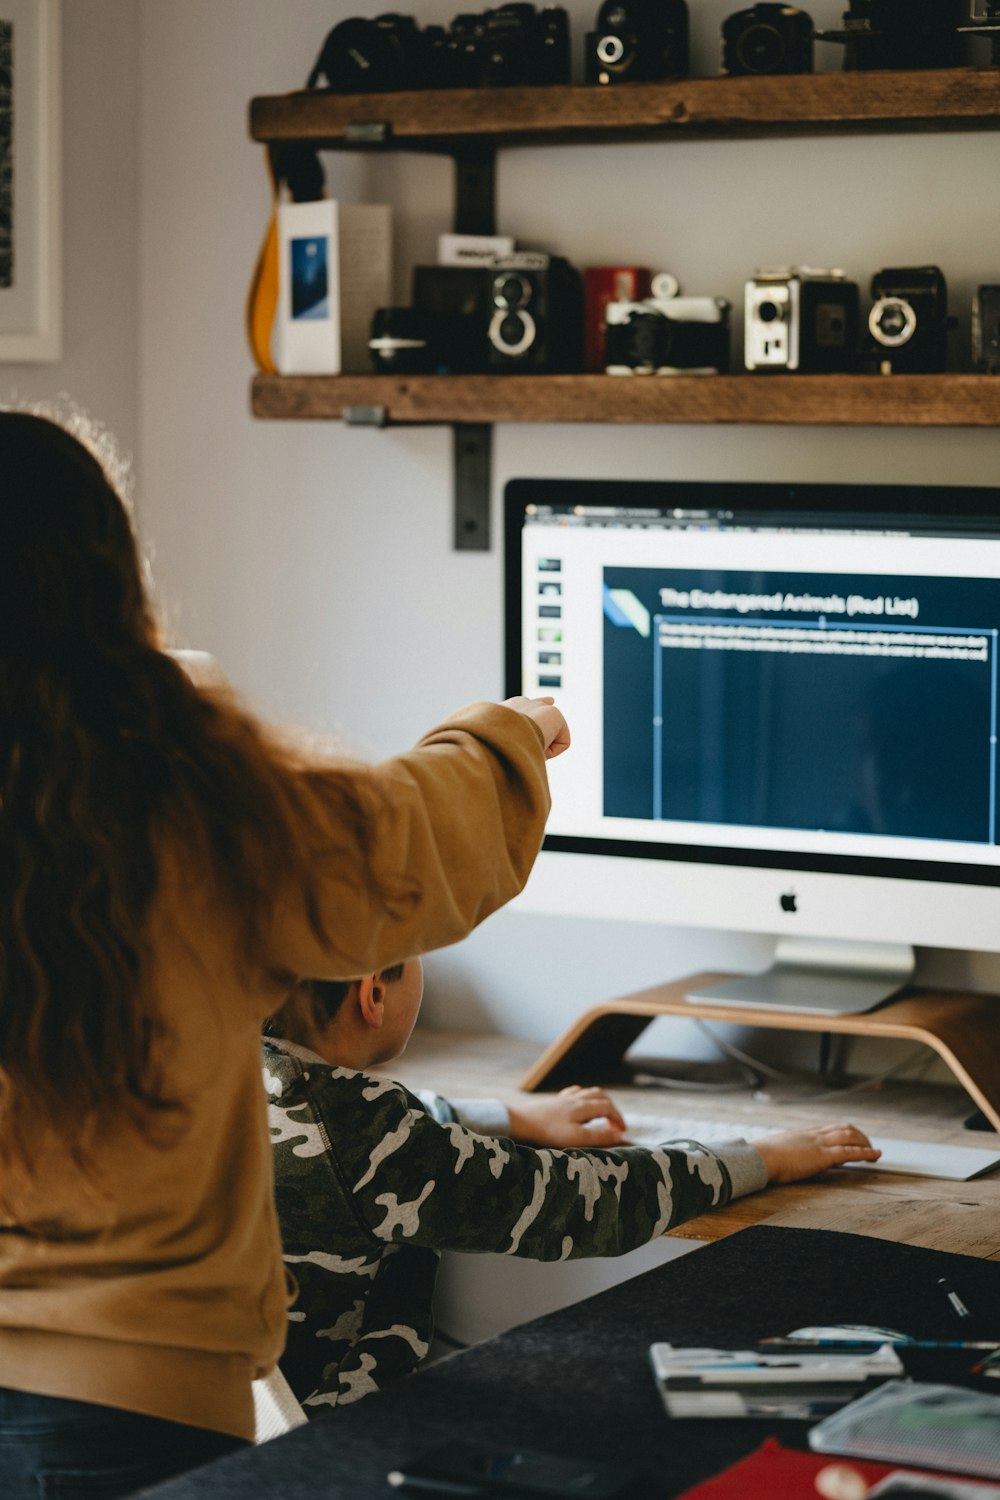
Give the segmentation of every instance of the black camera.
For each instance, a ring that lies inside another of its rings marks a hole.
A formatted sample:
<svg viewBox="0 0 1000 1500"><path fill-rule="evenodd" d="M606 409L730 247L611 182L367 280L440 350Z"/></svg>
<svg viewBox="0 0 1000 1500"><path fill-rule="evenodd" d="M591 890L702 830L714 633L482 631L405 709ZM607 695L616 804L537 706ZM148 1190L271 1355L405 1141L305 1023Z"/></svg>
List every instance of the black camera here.
<svg viewBox="0 0 1000 1500"><path fill-rule="evenodd" d="M605 367L608 374L635 374L723 373L728 370L730 355L729 302L720 297L654 296L639 302L610 301L605 311Z"/></svg>
<svg viewBox="0 0 1000 1500"><path fill-rule="evenodd" d="M606 84L623 81L655 81L686 76L689 70L689 18L686 0L605 0L598 12L594 31L587 34L585 43L586 79L589 84Z"/></svg>
<svg viewBox="0 0 1000 1500"><path fill-rule="evenodd" d="M429 353L425 368L449 373L479 373L504 370L571 373L582 369L583 303L580 275L564 258L533 252L519 252L499 259L491 266L416 266L413 275L413 302L427 333Z"/></svg>
<svg viewBox="0 0 1000 1500"><path fill-rule="evenodd" d="M784 4L760 3L729 16L722 25L722 75L731 76L801 73L811 72L813 65L813 21L806 12Z"/></svg>
<svg viewBox="0 0 1000 1500"><path fill-rule="evenodd" d="M847 279L843 271L802 268L783 268L759 271L745 287L745 363L748 370L773 370L806 373L836 373L853 371L858 362L859 287Z"/></svg>
<svg viewBox="0 0 1000 1500"><path fill-rule="evenodd" d="M557 6L536 10L531 3L511 3L477 14L458 14L449 28L429 26L421 30L411 17L389 12L373 19L351 18L341 22L329 32L306 85L311 89L323 85L331 92L389 92L405 89L568 83L570 79L569 30L567 11Z"/></svg>
<svg viewBox="0 0 1000 1500"><path fill-rule="evenodd" d="M435 45L433 71L438 75L435 81L454 87L561 84L570 82L569 28L567 11L556 6L537 10L531 3L512 3L478 14L456 15L442 47Z"/></svg>
<svg viewBox="0 0 1000 1500"><path fill-rule="evenodd" d="M962 43L958 28L968 13L968 0L850 0L849 9L843 13L843 30L839 32L817 32L818 39L838 42L845 46L844 70L879 70L941 68L959 65L962 59Z"/></svg>
<svg viewBox="0 0 1000 1500"><path fill-rule="evenodd" d="M563 258L534 252L518 252L499 259L489 271L492 310L488 330L488 366L492 369L528 368L556 372L575 372L583 368L583 295L580 274Z"/></svg>
<svg viewBox="0 0 1000 1500"><path fill-rule="evenodd" d="M1000 0L977 0L969 0L969 12L966 24L960 25L959 30L963 35L974 36L983 35L990 43L989 52L990 62L995 66L1000 65Z"/></svg>
<svg viewBox="0 0 1000 1500"><path fill-rule="evenodd" d="M386 92L423 86L425 45L423 35L412 18L394 13L386 13L373 19L349 18L336 25L327 35L307 83L307 88L317 88L322 78L328 91L349 93Z"/></svg>
<svg viewBox="0 0 1000 1500"><path fill-rule="evenodd" d="M413 268L412 291L413 309L419 317L419 325L427 339L426 366L436 373L483 373L487 367L487 331L491 315L490 286L490 269L482 266L455 266L419 265Z"/></svg>
<svg viewBox="0 0 1000 1500"><path fill-rule="evenodd" d="M881 269L872 277L871 290L873 304L868 316L867 356L881 373L930 373L943 371L946 367L948 330L954 324L947 314L947 290L944 275L936 266Z"/></svg>
<svg viewBox="0 0 1000 1500"><path fill-rule="evenodd" d="M411 307L384 307L376 310L373 316L368 347L375 373L401 375L432 372L435 368L435 331L432 319L422 310Z"/></svg>
<svg viewBox="0 0 1000 1500"><path fill-rule="evenodd" d="M987 374L1000 374L1000 285L979 285L974 295L972 307L972 346L973 360L977 369Z"/></svg>

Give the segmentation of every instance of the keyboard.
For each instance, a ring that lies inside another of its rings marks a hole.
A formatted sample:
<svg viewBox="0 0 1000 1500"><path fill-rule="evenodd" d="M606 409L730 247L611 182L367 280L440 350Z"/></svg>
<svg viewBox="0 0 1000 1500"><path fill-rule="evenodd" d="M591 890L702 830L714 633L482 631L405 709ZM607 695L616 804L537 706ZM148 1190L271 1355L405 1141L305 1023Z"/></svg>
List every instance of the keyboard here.
<svg viewBox="0 0 1000 1500"><path fill-rule="evenodd" d="M630 1142L642 1145L660 1144L664 1141L690 1139L706 1144L715 1141L756 1138L777 1132L786 1127L759 1124L746 1121L723 1121L640 1113L626 1108L624 1112Z"/></svg>
<svg viewBox="0 0 1000 1500"><path fill-rule="evenodd" d="M878 1161L849 1164L849 1168L910 1174L947 1180L966 1181L1000 1167L1000 1148L943 1144L872 1135L872 1144L883 1152ZM691 1139L703 1144L736 1139L759 1139L791 1127L759 1124L751 1121L723 1121L640 1113L626 1108L624 1112L628 1128L628 1139L631 1143L649 1147L668 1141Z"/></svg>

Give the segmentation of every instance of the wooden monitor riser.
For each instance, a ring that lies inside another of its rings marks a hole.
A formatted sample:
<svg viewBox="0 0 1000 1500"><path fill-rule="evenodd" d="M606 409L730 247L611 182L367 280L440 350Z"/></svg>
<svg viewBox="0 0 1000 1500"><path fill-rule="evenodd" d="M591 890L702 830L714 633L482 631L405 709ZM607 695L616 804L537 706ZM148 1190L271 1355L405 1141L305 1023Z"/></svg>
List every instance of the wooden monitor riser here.
<svg viewBox="0 0 1000 1500"><path fill-rule="evenodd" d="M520 1085L526 1091L558 1088L581 1080L598 1081L613 1070L642 1031L657 1017L669 1015L764 1028L903 1040L923 1044L936 1051L996 1131L1000 1131L1000 996L945 990L911 989L865 1013L840 1016L704 1002L691 1002L684 995L733 976L707 971L610 1001L588 1010L542 1054Z"/></svg>

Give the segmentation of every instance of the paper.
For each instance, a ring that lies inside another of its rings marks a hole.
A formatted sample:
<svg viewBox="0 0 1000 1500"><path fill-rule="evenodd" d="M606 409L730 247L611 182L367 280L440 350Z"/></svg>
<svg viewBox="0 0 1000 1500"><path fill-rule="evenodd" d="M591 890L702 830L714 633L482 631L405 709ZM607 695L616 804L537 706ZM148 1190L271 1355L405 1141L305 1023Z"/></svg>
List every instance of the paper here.
<svg viewBox="0 0 1000 1500"><path fill-rule="evenodd" d="M809 1431L809 1445L815 1451L861 1457L931 1469L941 1469L993 1480L1000 1480L1000 1396L939 1384L893 1380L844 1407Z"/></svg>
<svg viewBox="0 0 1000 1500"><path fill-rule="evenodd" d="M761 1352L757 1350L724 1350L709 1348L676 1348L663 1342L650 1346L650 1360L667 1412L674 1417L780 1417L810 1420L825 1415L848 1402L873 1381L889 1379L902 1373L903 1366L891 1345L885 1345L872 1352L854 1353Z"/></svg>

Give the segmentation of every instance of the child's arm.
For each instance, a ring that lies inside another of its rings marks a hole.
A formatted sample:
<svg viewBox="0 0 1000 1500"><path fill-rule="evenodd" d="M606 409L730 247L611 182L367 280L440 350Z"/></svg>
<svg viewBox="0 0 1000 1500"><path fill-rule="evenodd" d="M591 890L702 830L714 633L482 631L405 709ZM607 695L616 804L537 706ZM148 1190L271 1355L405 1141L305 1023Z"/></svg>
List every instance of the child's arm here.
<svg viewBox="0 0 1000 1500"><path fill-rule="evenodd" d="M439 1123L457 1122L480 1135L503 1136L527 1144L558 1147L610 1147L622 1143L626 1132L625 1123L616 1105L603 1089L597 1087L583 1088L574 1084L555 1094L521 1095L515 1103L506 1105L498 1099L446 1099L430 1091L416 1090L417 1096Z"/></svg>
<svg viewBox="0 0 1000 1500"><path fill-rule="evenodd" d="M793 1135L764 1142L765 1152L740 1140L706 1146L693 1142L673 1142L651 1149L625 1146L613 1149L535 1149L507 1139L476 1135L457 1123L439 1124L405 1088L358 1075L330 1080L338 1099L335 1127L326 1130L343 1181L349 1184L353 1213L377 1241L402 1241L435 1249L507 1253L545 1261L624 1253L713 1208L764 1187L770 1179L788 1181L848 1160L870 1159L874 1154L862 1133L847 1125ZM313 1104L323 1100L313 1079Z"/></svg>

